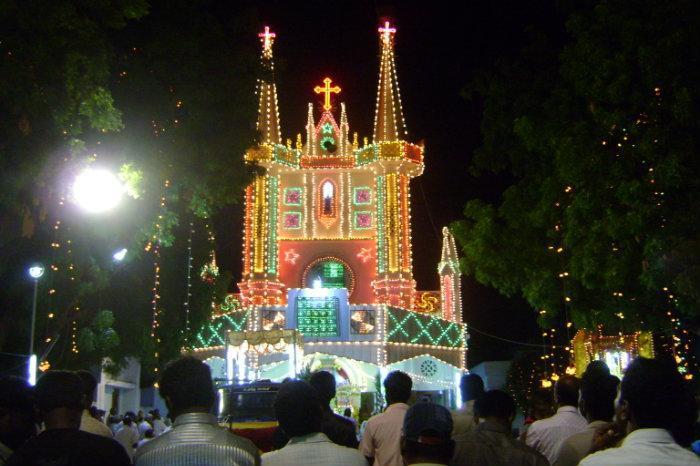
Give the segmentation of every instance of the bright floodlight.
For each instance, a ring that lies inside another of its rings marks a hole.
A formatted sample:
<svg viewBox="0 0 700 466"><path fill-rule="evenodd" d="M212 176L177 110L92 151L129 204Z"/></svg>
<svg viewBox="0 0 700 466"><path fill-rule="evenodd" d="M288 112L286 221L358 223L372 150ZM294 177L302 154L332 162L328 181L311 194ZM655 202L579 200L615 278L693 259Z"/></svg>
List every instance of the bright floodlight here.
<svg viewBox="0 0 700 466"><path fill-rule="evenodd" d="M29 361L27 378L28 382L33 387L36 383L37 361L37 356L31 353Z"/></svg>
<svg viewBox="0 0 700 466"><path fill-rule="evenodd" d="M312 285L314 289L321 289L322 287L322 282L320 278L317 278L313 280Z"/></svg>
<svg viewBox="0 0 700 466"><path fill-rule="evenodd" d="M29 274L32 278L37 279L41 278L43 276L44 272L44 267L40 265L34 265L29 268Z"/></svg>
<svg viewBox="0 0 700 466"><path fill-rule="evenodd" d="M120 262L125 258L128 251L126 248L124 248L117 250L113 255L113 259L118 262Z"/></svg>
<svg viewBox="0 0 700 466"><path fill-rule="evenodd" d="M103 169L93 169L89 168L84 170L77 176L73 186L73 198L85 211L92 213L100 213L114 208L120 201L125 189L123 183L112 173Z"/></svg>

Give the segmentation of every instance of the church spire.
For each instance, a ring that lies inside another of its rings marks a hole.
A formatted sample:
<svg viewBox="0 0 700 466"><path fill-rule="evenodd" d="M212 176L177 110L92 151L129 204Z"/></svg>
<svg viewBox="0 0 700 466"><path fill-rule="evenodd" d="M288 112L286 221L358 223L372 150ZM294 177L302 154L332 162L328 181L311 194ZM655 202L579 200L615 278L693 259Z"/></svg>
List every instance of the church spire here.
<svg viewBox="0 0 700 466"><path fill-rule="evenodd" d="M379 29L381 46L381 52L379 78L374 125L373 142L392 141L407 138L407 132L402 110L394 54L394 36L396 29L390 26L389 20Z"/></svg>
<svg viewBox="0 0 700 466"><path fill-rule="evenodd" d="M265 25L264 32L257 34L261 41L262 47L261 60L262 72L257 84L257 92L259 101L257 125L256 127L260 134L261 143L266 143L281 144L281 136L277 96L276 85L274 81L274 69L273 52L272 48L276 34L270 31L269 27Z"/></svg>

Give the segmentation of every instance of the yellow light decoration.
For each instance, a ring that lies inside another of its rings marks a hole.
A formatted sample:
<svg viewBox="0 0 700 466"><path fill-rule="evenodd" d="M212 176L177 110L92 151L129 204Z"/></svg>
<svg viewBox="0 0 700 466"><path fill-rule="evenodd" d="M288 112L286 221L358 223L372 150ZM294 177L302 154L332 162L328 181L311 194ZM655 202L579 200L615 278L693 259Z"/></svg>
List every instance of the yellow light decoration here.
<svg viewBox="0 0 700 466"><path fill-rule="evenodd" d="M341 88L338 85L331 87L332 78L327 77L323 79L324 87L316 86L313 91L318 94L324 93L324 103L323 107L325 111L330 111L332 107L331 102L331 93L339 94L341 92Z"/></svg>

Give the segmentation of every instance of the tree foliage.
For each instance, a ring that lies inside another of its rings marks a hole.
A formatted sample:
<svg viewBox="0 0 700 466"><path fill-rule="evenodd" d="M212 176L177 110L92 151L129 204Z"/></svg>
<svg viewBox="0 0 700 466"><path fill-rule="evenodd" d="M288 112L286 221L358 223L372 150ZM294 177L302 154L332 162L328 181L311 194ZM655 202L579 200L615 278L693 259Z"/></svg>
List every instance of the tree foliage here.
<svg viewBox="0 0 700 466"><path fill-rule="evenodd" d="M196 329L211 311L211 303L229 283L231 274L223 273L214 284L203 282L197 276L215 245L212 219L221 207L238 202L248 176L240 156L253 137L255 70L257 64L255 16L243 7L224 8L211 1L61 0L54 2L0 2L0 23L8 33L2 37L0 68L0 164L3 187L0 197L2 213L0 276L10 292L2 298L2 328L27 329L31 291L24 269L31 259L46 264L47 273L40 283L36 337L45 343L53 367L85 365L94 362L88 351L71 352L72 328L84 328L83 339L87 345L92 322L106 306L113 311L114 329L121 337L118 345L111 345L107 353L115 360L134 355L152 367L177 354L185 341L185 302L189 296L191 328ZM129 187L129 196L115 211L91 218L71 203L70 184L78 170L87 166L105 167L119 174ZM150 337L155 262L161 270L158 293L162 336L160 344ZM0 347L5 351L24 352L26 336L23 331L0 334ZM128 258L117 265L111 258L112 251L127 246ZM148 243L161 245L156 259Z"/></svg>
<svg viewBox="0 0 700 466"><path fill-rule="evenodd" d="M467 88L467 96L481 95L485 103L482 129L484 144L474 155L474 171L493 170L512 180L497 202L470 201L464 209L465 219L454 224L464 257L462 263L465 271L507 295L522 294L540 315L542 326L563 319L583 328L603 323L611 330L666 327L669 305L675 305L688 317L697 317L700 301L700 232L694 224L700 212L700 164L697 154L700 115L698 106L700 18L699 5L691 1L667 2L652 0L631 3L619 0L605 0L570 13L566 24L567 42L559 47L547 35L533 33L533 39L517 58L501 60L496 69L483 72Z"/></svg>

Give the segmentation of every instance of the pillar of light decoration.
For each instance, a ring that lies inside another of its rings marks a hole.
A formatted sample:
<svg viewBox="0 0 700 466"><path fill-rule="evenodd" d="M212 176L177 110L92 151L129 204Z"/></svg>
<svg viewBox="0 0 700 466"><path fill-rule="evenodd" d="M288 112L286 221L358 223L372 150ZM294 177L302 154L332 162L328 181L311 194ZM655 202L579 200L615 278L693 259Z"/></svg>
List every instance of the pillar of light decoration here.
<svg viewBox="0 0 700 466"><path fill-rule="evenodd" d="M246 189L246 221L244 227L244 239L243 276L240 285L242 303L247 304L279 304L283 301L282 290L283 286L278 282L277 230L278 175L266 173L257 177ZM261 61L261 71L257 87L259 105L258 109L257 128L260 135L260 144L256 150L271 154L280 148L282 142L276 86L274 78L273 46L276 35L267 25L263 32L258 35L262 44ZM268 159L255 160L264 167Z"/></svg>
<svg viewBox="0 0 700 466"><path fill-rule="evenodd" d="M415 284L412 273L411 217L409 179L422 173L422 149L406 143L407 133L402 109L394 56L394 40L396 29L387 21L379 28L381 53L374 124L373 141L382 161L381 172L377 173L376 181L378 202L383 204L382 210L377 213L377 278L373 284L379 301L390 305L413 309L415 295ZM420 153L419 160L410 160L417 163L403 163L412 150Z"/></svg>

